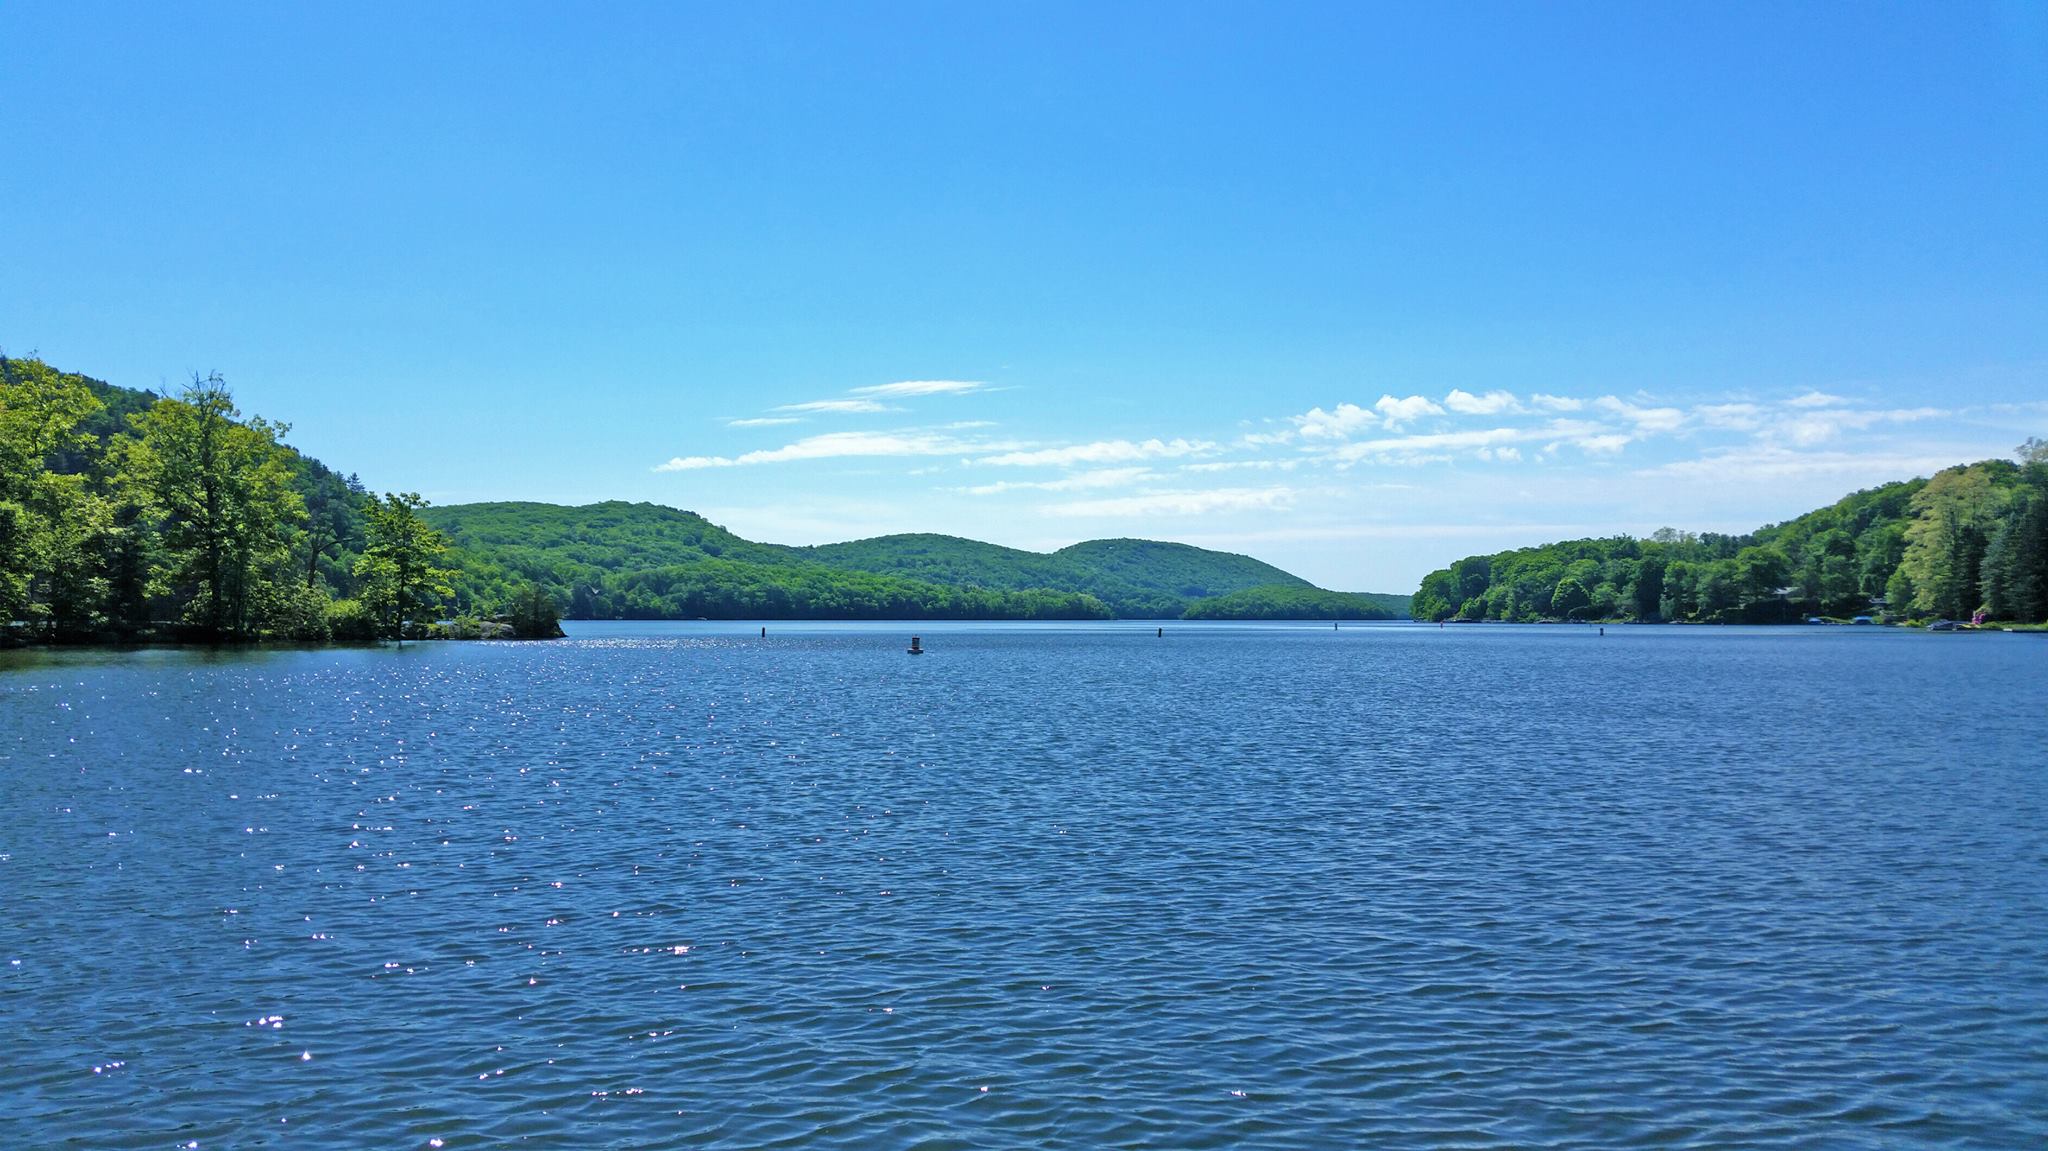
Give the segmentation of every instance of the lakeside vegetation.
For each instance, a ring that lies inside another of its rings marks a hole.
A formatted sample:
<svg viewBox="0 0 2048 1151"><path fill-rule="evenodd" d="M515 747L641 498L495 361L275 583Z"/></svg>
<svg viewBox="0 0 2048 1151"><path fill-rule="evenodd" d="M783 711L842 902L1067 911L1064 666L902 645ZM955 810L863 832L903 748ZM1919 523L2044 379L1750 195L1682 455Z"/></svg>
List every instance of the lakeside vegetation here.
<svg viewBox="0 0 2048 1151"><path fill-rule="evenodd" d="M559 618L1064 619L1149 618L1270 619L1307 611L1315 619L1405 618L1407 597L1329 592L1250 557L1143 539L1096 540L1044 554L940 535L910 534L803 548L748 541L686 510L614 501L582 507L506 502L430 508L416 493L377 494L285 444L288 425L242 415L220 376L196 377L174 396L118 387L28 358L0 357L0 619L11 642L302 641L557 635Z"/></svg>
<svg viewBox="0 0 2048 1151"><path fill-rule="evenodd" d="M174 397L142 392L55 370L38 359L0 357L0 617L9 639L43 642L125 641L372 640L433 633L448 593L444 538L418 518L424 502L411 493L377 496L281 442L289 426L240 414L220 376L196 377ZM469 609L501 614L500 627L521 634L544 635L557 632L545 601L520 588L502 603L476 603ZM480 620L457 620L457 625L487 631Z"/></svg>
<svg viewBox="0 0 2048 1151"><path fill-rule="evenodd" d="M1464 558L1425 577L1413 600L1415 618L1430 620L1615 620L1730 623L1776 623L1882 615L1894 620L1973 619L2035 625L2048 619L2048 444L2032 438L2017 450L2018 462L1996 459L1944 469L1931 477L1891 483L1855 493L1829 506L1743 536L1661 530L1646 540L1626 536L1575 540Z"/></svg>
<svg viewBox="0 0 2048 1151"><path fill-rule="evenodd" d="M196 377L174 397L121 388L28 359L0 357L0 619L14 642L321 640L559 635L558 618L1062 619L1181 618L1194 620L1373 619L1779 623L1809 618L1980 619L2026 626L2048 623L2048 444L2030 439L2012 460L1988 460L1862 491L1798 518L1741 535L1661 530L1648 538L1581 539L1464 558L1428 575L1414 597L1330 591L1250 557L1143 539L1093 540L1044 554L936 534L904 534L804 548L748 541L688 510L615 501L579 507L510 502L431 507L415 493L378 494L283 443L289 426L240 413L220 376Z"/></svg>
<svg viewBox="0 0 2048 1151"><path fill-rule="evenodd" d="M1380 620L1409 618L1410 597L1373 593L1349 593L1295 585L1263 585L1197 601L1188 607L1183 617L1192 620Z"/></svg>

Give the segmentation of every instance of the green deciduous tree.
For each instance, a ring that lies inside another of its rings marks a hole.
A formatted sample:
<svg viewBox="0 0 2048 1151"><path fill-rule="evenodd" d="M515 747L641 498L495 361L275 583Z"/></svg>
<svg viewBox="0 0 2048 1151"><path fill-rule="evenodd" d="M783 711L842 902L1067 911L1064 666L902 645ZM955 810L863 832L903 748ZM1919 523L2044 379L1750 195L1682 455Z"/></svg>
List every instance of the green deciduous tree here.
<svg viewBox="0 0 2048 1151"><path fill-rule="evenodd" d="M1590 608L1592 601L1590 592L1578 578L1566 575L1555 587L1551 594L1549 613L1557 618L1570 619L1583 615Z"/></svg>
<svg viewBox="0 0 2048 1151"><path fill-rule="evenodd" d="M96 464L100 445L83 427L104 406L84 387L34 359L10 361L7 386L0 388L0 607L8 618L24 620L45 638L62 639L91 635L105 626L108 589L105 558L114 529L113 507L94 476L53 471L53 461L77 458Z"/></svg>
<svg viewBox="0 0 2048 1151"><path fill-rule="evenodd" d="M518 638L536 639L554 638L561 635L559 606L553 595L536 582L529 584L517 594L509 610L509 623Z"/></svg>
<svg viewBox="0 0 2048 1151"><path fill-rule="evenodd" d="M218 373L193 380L178 398L164 398L133 419L137 437L126 442L126 473L147 497L165 546L165 565L155 589L170 598L178 619L197 634L214 639L252 637L257 627L256 607L268 596L266 585L284 577L290 531L304 516L303 500L293 488L291 460L277 440L288 428L256 418L243 421Z"/></svg>
<svg viewBox="0 0 2048 1151"><path fill-rule="evenodd" d="M362 582L361 598L387 629L387 636L403 640L407 625L419 627L431 622L442 598L452 594L448 582L454 571L437 565L448 546L446 538L418 516L426 501L416 493L396 493L372 501L367 509L368 543L356 566L356 575Z"/></svg>
<svg viewBox="0 0 2048 1151"><path fill-rule="evenodd" d="M1906 548L1901 564L1914 586L1913 610L1939 616L1960 618L1970 616L1982 604L1980 568L1995 522L2008 496L1995 482L1990 468L1982 464L1948 469L1936 474L1910 502L1913 520L1906 530Z"/></svg>

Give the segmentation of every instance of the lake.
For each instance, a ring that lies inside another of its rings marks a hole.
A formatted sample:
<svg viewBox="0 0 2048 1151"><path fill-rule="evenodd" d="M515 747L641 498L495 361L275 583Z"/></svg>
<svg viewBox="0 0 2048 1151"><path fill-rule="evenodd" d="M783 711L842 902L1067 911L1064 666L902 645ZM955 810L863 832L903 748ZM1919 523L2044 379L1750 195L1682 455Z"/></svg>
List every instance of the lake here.
<svg viewBox="0 0 2048 1151"><path fill-rule="evenodd" d="M307 650L0 653L0 1144L10 1147L1423 1148L2008 1148L2048 1146L2048 637L1833 628L1192 625L772 624L574 624L565 642Z"/></svg>

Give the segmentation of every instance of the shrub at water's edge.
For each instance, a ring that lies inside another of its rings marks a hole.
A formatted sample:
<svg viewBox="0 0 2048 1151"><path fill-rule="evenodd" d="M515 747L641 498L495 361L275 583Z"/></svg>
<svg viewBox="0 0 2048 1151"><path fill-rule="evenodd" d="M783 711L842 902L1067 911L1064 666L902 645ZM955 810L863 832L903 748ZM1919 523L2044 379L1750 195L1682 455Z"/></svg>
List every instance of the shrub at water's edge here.
<svg viewBox="0 0 2048 1151"><path fill-rule="evenodd" d="M1645 540L1626 536L1568 541L1462 559L1425 577L1412 602L1416 618L1430 620L1615 620L1730 623L1784 623L1816 618L1974 619L2032 624L2048 620L2048 444L2033 438L2017 450L2021 461L1989 460L1855 493L1830 506L1743 536L1661 530Z"/></svg>

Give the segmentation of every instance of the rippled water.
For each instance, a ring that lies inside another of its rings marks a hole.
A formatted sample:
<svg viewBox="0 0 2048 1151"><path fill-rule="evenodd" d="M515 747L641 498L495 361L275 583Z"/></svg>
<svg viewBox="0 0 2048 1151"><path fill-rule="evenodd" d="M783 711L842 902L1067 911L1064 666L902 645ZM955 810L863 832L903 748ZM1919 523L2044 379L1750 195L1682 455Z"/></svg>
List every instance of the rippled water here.
<svg viewBox="0 0 2048 1151"><path fill-rule="evenodd" d="M1867 629L1423 628L916 626L931 654L907 658L908 627L772 625L765 641L748 625L583 625L568 642L242 653L15 654L0 662L0 1141L6 1147L1061 1147L2038 1147L2048 1139L2048 637L1920 635Z"/></svg>

